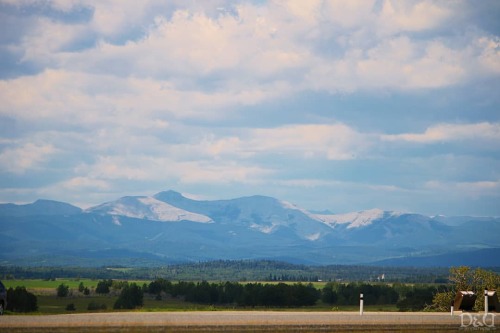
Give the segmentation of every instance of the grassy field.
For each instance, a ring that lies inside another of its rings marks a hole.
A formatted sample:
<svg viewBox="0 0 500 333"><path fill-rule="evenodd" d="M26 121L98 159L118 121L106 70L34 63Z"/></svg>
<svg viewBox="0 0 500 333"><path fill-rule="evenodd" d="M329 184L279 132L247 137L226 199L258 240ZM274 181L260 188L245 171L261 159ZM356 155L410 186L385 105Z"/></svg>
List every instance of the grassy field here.
<svg viewBox="0 0 500 333"><path fill-rule="evenodd" d="M73 289L78 289L79 284L83 283L85 287L91 288L95 288L99 280L83 279L57 279L51 280L29 279L24 279L20 280L2 280L6 288L14 288L18 286L23 286L29 290L44 289L56 289L59 285L63 283Z"/></svg>
<svg viewBox="0 0 500 333"><path fill-rule="evenodd" d="M31 279L25 279L3 280L2 281L7 288L19 286L23 286L29 289L53 288L54 290L62 283L73 289L78 289L79 284L83 283L85 287L91 288L95 288L100 279L75 279L60 278L51 280ZM263 282L261 281L244 281L239 283L242 284L254 283L273 284L284 283L293 284L298 282L268 281ZM325 286L327 282L310 282L314 287L319 290ZM143 282L149 284L151 280L126 280L130 283L134 282L142 286ZM211 283L217 283L221 281L207 281ZM304 284L309 284L309 282L301 282Z"/></svg>
<svg viewBox="0 0 500 333"><path fill-rule="evenodd" d="M27 290L35 294L38 300L38 314L82 313L100 311L113 311L114 304L118 297L118 291L113 291L108 295L101 295L94 292L96 286L99 280L85 279L60 279L50 280L28 279L21 279L19 280L4 280L3 283L8 288L14 288L18 286L26 287ZM217 311L232 310L237 308L231 306L218 306L197 304L186 302L181 299L164 296L161 300L157 300L154 296L148 294L144 294L144 307L135 311L144 311L148 312L157 311ZM359 311L359 306L345 306L333 307L318 301L317 305L298 309L286 308L273 308L273 310L284 311L296 310L307 311ZM396 305L365 305L365 311L397 311ZM64 284L70 288L69 296L65 297L56 297L56 289L60 284ZM91 295L85 295L77 290L80 283L91 290ZM91 302L104 308L100 310L89 311L88 307ZM268 310L262 307L248 308L237 307L238 310ZM324 288L325 282L317 282L312 284L318 289ZM149 283L151 281L127 281L134 282L141 286L145 283ZM69 304L73 304L75 309L74 311L65 310Z"/></svg>

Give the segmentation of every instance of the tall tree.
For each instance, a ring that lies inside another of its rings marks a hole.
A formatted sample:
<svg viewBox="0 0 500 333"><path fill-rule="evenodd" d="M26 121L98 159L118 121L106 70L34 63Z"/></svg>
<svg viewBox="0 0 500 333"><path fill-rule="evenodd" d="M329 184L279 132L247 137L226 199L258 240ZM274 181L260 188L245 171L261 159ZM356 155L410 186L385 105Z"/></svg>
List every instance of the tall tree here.
<svg viewBox="0 0 500 333"><path fill-rule="evenodd" d="M484 310L484 300L483 293L485 289L492 290L498 290L500 286L500 275L493 272L478 268L474 270L466 266L461 266L459 267L452 267L450 270L450 275L449 280L454 284L452 290L438 293L434 296L433 303L431 308L441 311L449 311L452 302L457 292L462 291L471 291L475 292L477 296L474 309L477 310Z"/></svg>
<svg viewBox="0 0 500 333"><path fill-rule="evenodd" d="M37 298L35 295L27 291L25 287L19 287L19 286L14 289L10 288L7 291L7 310L14 312L30 312L38 310Z"/></svg>
<svg viewBox="0 0 500 333"><path fill-rule="evenodd" d="M131 283L130 285L126 285L122 290L119 297L114 305L114 309L132 309L143 306L143 293L142 289L135 283Z"/></svg>
<svg viewBox="0 0 500 333"><path fill-rule="evenodd" d="M57 290L57 297L64 297L68 296L69 292L69 286L67 286L63 283L59 285L56 290Z"/></svg>

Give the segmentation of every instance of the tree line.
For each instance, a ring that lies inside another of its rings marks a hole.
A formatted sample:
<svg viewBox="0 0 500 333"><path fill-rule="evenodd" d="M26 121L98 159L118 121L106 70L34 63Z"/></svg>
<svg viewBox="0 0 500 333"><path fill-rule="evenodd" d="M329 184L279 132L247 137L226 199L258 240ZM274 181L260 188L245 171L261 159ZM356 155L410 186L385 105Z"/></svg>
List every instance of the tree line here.
<svg viewBox="0 0 500 333"><path fill-rule="evenodd" d="M163 293L169 294L173 297L182 297L185 301L202 304L221 305L234 305L244 307L248 307L262 306L269 307L298 307L314 305L319 298L320 292L311 284L304 284L300 283L290 284L281 283L275 284L251 283L243 284L236 282L212 283L204 281L196 283L192 282L179 282L174 284L165 280L159 279L151 283L148 287L148 292L159 295Z"/></svg>
<svg viewBox="0 0 500 333"><path fill-rule="evenodd" d="M112 290L119 295L114 305L114 309L132 309L143 306L144 294L149 294L160 300L166 296L182 299L187 302L212 305L247 307L301 307L312 306L320 302L334 306L358 305L360 293L364 295L364 305L396 305L400 311L419 311L424 310L447 311L457 291L468 290L481 294L484 289L497 290L500 286L500 275L494 272L466 267L450 268L449 280L454 284L431 285L427 284L377 283L352 283L328 282L320 291L311 283L287 283L281 282L273 283L207 282L178 281L174 283L164 278L158 278L142 286L122 280L105 279L98 282L94 292L98 294L108 294ZM7 295L8 306L7 310L15 312L28 312L37 310L37 297L22 287L8 288ZM58 297L67 297L70 289L62 283L56 290ZM88 310L97 310L104 309L102 305L90 302ZM85 295L89 294L88 288L80 284L77 290ZM482 297L478 297L475 308L479 310L483 308ZM68 306L69 311L73 308Z"/></svg>
<svg viewBox="0 0 500 333"><path fill-rule="evenodd" d="M305 284L299 283L289 284L281 283L273 284L253 283L241 284L236 282L210 283L205 281L197 283L191 282L183 282L173 283L164 279L157 279L149 284L144 290L149 293L157 295L168 294L174 297L181 297L190 302L215 305L226 305L230 304L242 307L294 307L313 306L319 301L334 306L355 305L359 304L359 297L363 292L365 305L396 305L400 311L419 311L432 304L433 297L438 292L448 290L446 285L437 286L394 284L346 283L332 282L328 283L320 290L316 289L311 283Z"/></svg>
<svg viewBox="0 0 500 333"><path fill-rule="evenodd" d="M121 267L31 267L0 266L0 276L3 280L24 278L33 279L76 278L134 280L152 280L161 277L172 280L193 281L284 281L295 282L336 281L350 282L357 281L377 281L377 277L385 273L385 282L417 283L448 283L448 268L389 267L340 265L320 266L308 266L268 260L219 260L219 261L179 264L172 264L161 267Z"/></svg>

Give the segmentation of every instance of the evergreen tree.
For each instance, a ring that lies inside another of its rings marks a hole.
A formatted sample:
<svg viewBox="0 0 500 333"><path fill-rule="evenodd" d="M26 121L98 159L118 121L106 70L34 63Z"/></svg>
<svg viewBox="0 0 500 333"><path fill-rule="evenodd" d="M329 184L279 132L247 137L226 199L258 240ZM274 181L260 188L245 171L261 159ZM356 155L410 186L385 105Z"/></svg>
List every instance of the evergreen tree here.
<svg viewBox="0 0 500 333"><path fill-rule="evenodd" d="M25 287L16 287L15 289L9 288L7 291L7 310L14 312L30 312L38 310L37 298L35 295L27 291Z"/></svg>
<svg viewBox="0 0 500 333"><path fill-rule="evenodd" d="M69 287L63 283L59 285L56 290L57 290L57 297L67 297L69 293Z"/></svg>
<svg viewBox="0 0 500 333"><path fill-rule="evenodd" d="M133 309L137 307L141 307L143 304L143 293L142 289L135 283L131 283L130 285L126 285L122 290L119 297L114 305L114 309Z"/></svg>
<svg viewBox="0 0 500 333"><path fill-rule="evenodd" d="M107 294L110 292L110 288L112 285L113 281L109 279L110 280L105 280L99 281L96 287L96 293L101 294Z"/></svg>

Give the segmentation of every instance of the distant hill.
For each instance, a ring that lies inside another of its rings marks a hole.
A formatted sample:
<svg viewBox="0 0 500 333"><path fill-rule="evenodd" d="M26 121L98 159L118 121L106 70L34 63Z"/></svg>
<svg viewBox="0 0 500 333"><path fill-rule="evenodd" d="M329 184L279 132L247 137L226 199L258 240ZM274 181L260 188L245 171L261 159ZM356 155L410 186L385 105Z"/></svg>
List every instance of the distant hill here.
<svg viewBox="0 0 500 333"><path fill-rule="evenodd" d="M277 260L300 264L317 265L382 263L386 265L421 265L448 266L460 264L487 266L498 262L498 236L500 232L500 219L492 217L434 217L375 209L345 214L333 214L328 211L314 213L292 204L275 198L258 195L227 200L192 200L175 191L165 191L152 196L128 196L84 210L66 203L44 200L25 205L0 204L0 262L4 265L20 264L27 265L71 265L94 266L115 264L131 266L155 266L167 263L193 262L217 260L241 260L254 259ZM473 253L477 250L483 251L476 258Z"/></svg>
<svg viewBox="0 0 500 333"><path fill-rule="evenodd" d="M0 204L0 216L24 216L47 215L72 215L81 213L82 209L72 205L66 203L50 200L44 200L40 199L30 204L21 205L11 204Z"/></svg>

